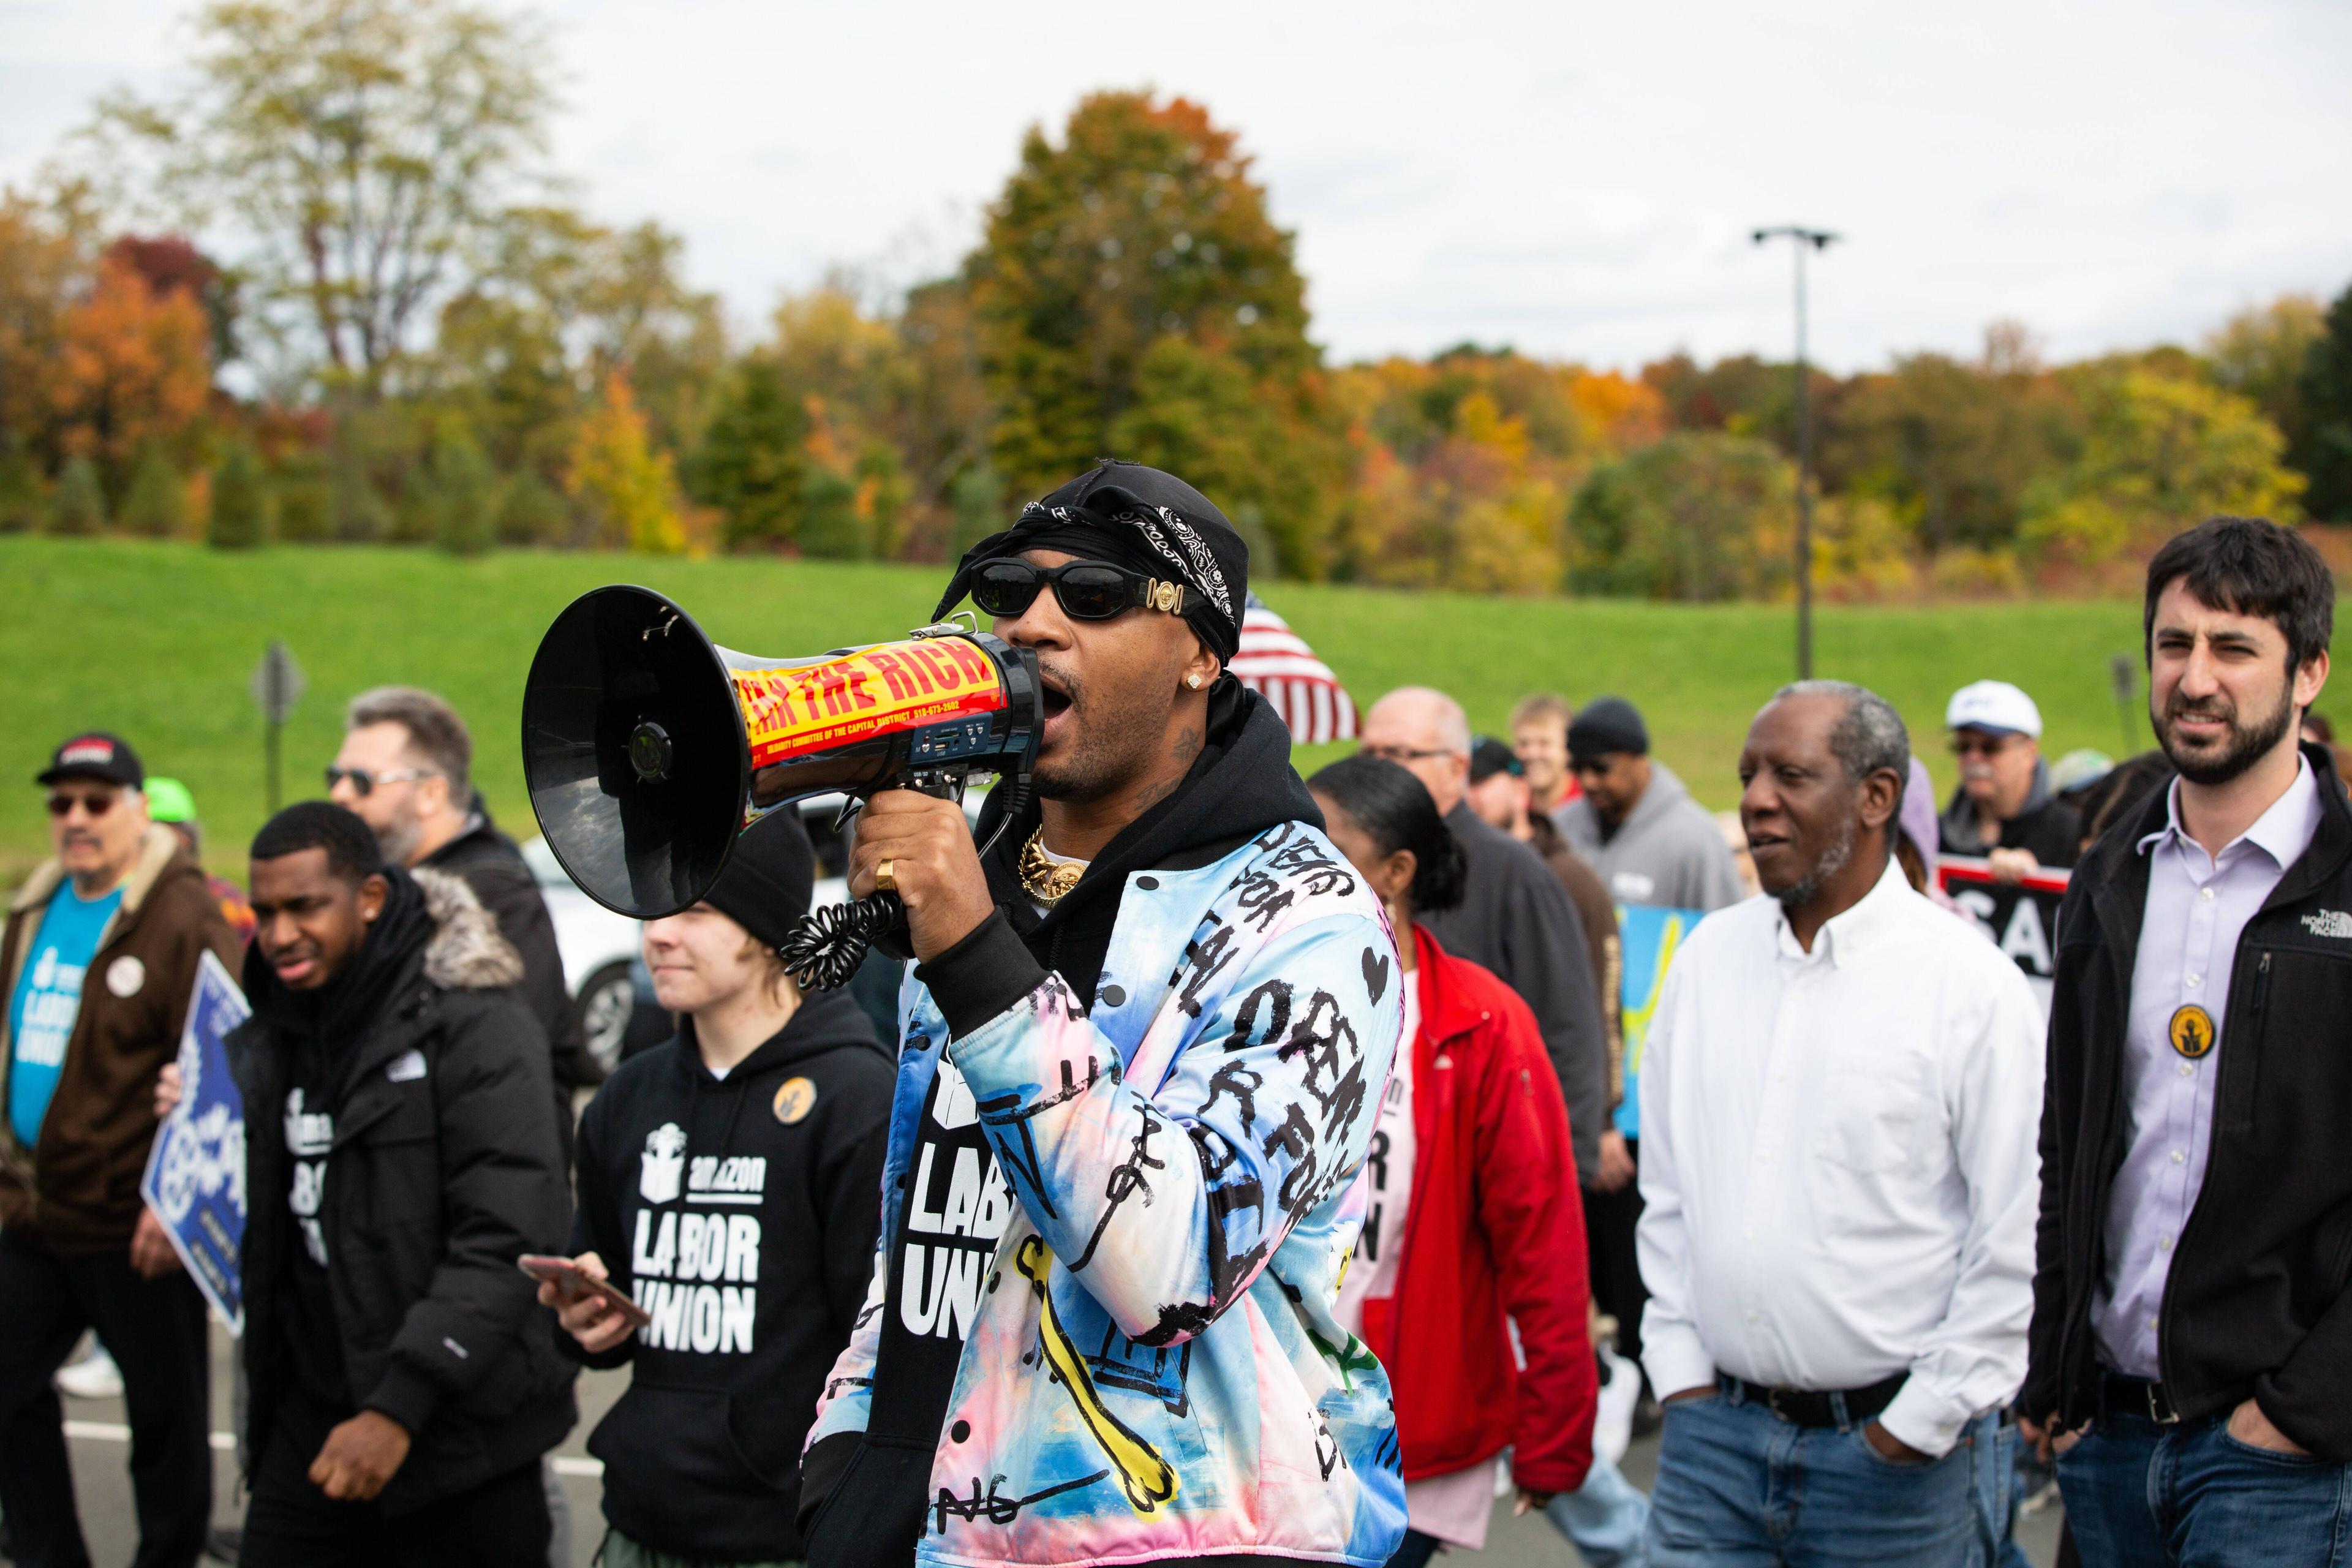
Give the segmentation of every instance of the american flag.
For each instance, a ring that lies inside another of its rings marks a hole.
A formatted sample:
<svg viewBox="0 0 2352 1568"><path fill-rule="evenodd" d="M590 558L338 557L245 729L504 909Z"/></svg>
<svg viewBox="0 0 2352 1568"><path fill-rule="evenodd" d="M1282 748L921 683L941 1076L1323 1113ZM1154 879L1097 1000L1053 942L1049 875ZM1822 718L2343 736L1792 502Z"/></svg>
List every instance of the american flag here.
<svg viewBox="0 0 2352 1568"><path fill-rule="evenodd" d="M1359 732L1355 706L1333 672L1281 618L1251 592L1247 597L1238 652L1228 668L1241 682L1265 697L1286 723L1297 744L1312 744L1356 738Z"/></svg>

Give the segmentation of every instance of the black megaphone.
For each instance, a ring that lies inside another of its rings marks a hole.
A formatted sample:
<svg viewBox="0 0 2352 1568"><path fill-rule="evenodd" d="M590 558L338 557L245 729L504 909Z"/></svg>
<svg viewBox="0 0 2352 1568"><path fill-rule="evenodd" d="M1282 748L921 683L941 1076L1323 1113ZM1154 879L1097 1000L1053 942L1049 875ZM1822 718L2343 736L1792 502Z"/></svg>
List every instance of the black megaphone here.
<svg viewBox="0 0 2352 1568"><path fill-rule="evenodd" d="M543 637L527 676L522 711L522 760L531 805L551 848L569 876L599 904L640 921L659 918L698 902L718 879L738 835L774 809L816 795L841 791L860 800L893 786L953 796L973 774L1014 774L1024 795L1040 733L1039 682L1034 654L962 625L921 627L903 641L841 648L804 658L769 658L717 647L675 602L643 586L614 585L590 591L563 609ZM887 929L904 914L894 895L879 894L851 907L862 938Z"/></svg>

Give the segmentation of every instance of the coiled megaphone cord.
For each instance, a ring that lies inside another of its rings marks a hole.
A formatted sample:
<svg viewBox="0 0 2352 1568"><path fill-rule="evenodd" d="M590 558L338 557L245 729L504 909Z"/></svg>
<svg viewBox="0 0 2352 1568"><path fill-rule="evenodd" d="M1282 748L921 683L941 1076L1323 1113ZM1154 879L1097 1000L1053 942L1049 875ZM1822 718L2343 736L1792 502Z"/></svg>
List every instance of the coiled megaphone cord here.
<svg viewBox="0 0 2352 1568"><path fill-rule="evenodd" d="M777 951L786 967L803 989L837 989L847 984L860 968L875 938L904 928L906 912L903 901L896 893L884 891L845 903L810 911ZM1026 770L1014 777L995 831L978 851L984 858L1027 804L1034 778Z"/></svg>
<svg viewBox="0 0 2352 1568"><path fill-rule="evenodd" d="M848 984L861 965L875 937L903 926L906 908L896 892L877 892L857 900L810 911L778 950L780 957L803 989L837 989Z"/></svg>

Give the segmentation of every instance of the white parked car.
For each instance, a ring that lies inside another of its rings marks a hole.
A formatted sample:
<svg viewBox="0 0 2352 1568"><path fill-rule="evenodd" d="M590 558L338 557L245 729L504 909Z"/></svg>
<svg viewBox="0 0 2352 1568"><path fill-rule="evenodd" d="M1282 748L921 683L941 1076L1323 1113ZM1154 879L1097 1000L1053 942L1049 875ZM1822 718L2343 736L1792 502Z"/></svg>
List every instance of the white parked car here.
<svg viewBox="0 0 2352 1568"><path fill-rule="evenodd" d="M638 1000L631 969L640 956L640 923L598 904L569 879L542 837L534 837L520 847L538 883L552 923L573 1005L580 1020L593 1079L599 1081L622 1060Z"/></svg>

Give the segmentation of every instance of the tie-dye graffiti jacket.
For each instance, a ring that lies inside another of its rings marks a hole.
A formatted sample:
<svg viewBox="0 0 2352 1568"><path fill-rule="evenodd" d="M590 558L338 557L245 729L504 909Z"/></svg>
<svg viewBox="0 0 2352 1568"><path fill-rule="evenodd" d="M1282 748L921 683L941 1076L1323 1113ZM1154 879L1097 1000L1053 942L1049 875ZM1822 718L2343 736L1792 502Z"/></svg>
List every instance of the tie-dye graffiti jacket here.
<svg viewBox="0 0 2352 1568"><path fill-rule="evenodd" d="M1076 1565L1241 1552L1375 1566L1392 1554L1406 1524L1393 1412L1385 1373L1331 1316L1336 1287L1360 1226L1360 1169L1401 1030L1402 984L1391 931L1377 899L1315 827L1284 821L1210 866L1129 873L1090 1011L1060 975L1043 971L1001 916L976 935L995 965L1037 983L1020 1000L955 1038L933 994L912 977L901 995L903 1049L885 1175L884 1249L895 1237L920 1112L943 1051L965 1080L1017 1208L1000 1237L964 1343L929 1483L919 1563ZM878 1266L874 1294L829 1382L809 1444L866 1429L884 1291Z"/></svg>

